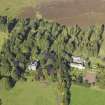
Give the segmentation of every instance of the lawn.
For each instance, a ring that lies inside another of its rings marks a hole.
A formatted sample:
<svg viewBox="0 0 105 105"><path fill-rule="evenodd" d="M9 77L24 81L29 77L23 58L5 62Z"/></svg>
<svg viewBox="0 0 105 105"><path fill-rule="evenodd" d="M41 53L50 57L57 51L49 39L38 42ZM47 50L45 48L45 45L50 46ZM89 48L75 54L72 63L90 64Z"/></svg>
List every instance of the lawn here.
<svg viewBox="0 0 105 105"><path fill-rule="evenodd" d="M31 82L25 82L27 83L24 82L20 83L22 82L18 82L16 86L17 87L15 87L8 92L2 92L2 94L0 94L1 98L2 96L3 101L3 105L56 105L56 101L54 100L56 100L55 93L55 88L52 83L52 85L50 85L46 86L46 85L42 83L33 82L29 83Z"/></svg>
<svg viewBox="0 0 105 105"><path fill-rule="evenodd" d="M1 92L0 97L2 97L3 101L3 105L56 105L56 86L57 85L49 83L51 84L49 86L47 83L47 85L43 83L35 82L18 82L16 86L14 88L7 92ZM105 92L103 91L98 91L90 88L80 87L82 86L73 85L72 88L72 104L70 105L105 105Z"/></svg>
<svg viewBox="0 0 105 105"><path fill-rule="evenodd" d="M89 88L78 86L74 85L76 86L72 86L72 105L105 105L105 91L99 90L97 90Z"/></svg>

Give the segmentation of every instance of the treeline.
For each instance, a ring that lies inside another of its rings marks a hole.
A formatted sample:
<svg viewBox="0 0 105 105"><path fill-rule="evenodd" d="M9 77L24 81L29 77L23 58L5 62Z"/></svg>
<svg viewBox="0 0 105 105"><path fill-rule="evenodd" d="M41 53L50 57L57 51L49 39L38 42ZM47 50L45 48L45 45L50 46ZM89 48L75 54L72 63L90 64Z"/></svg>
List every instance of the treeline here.
<svg viewBox="0 0 105 105"><path fill-rule="evenodd" d="M70 62L71 58L71 55L75 53L80 54L87 57L92 56L98 56L103 39L104 25L98 26L100 27L92 26L83 30L77 25L73 27L66 27L65 25L61 25L57 23L51 22L45 19L37 19L39 18L33 19L28 18L26 19L21 19L13 18L15 19L10 19L5 16L1 17L0 18L0 31L3 32L7 32L10 37L6 42L2 48L1 52L0 53L0 77L1 79L5 77L7 81L11 81L12 79L12 83L16 82L19 78L24 78L24 74L27 67L30 62L36 60L37 58L40 62L42 68L51 66L55 69L59 69L59 64L61 64L61 61L65 60L69 62Z"/></svg>

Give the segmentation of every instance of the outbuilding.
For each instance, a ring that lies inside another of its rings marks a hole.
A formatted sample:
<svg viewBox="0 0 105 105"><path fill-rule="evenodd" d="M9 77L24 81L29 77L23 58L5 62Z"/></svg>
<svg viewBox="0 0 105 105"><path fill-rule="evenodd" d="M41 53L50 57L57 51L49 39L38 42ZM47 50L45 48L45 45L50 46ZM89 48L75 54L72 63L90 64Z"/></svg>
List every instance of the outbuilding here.
<svg viewBox="0 0 105 105"><path fill-rule="evenodd" d="M28 65L28 70L32 71L30 70L35 71L37 71L35 70L39 67L40 63L39 60L34 60L36 61L30 62L32 63Z"/></svg>
<svg viewBox="0 0 105 105"><path fill-rule="evenodd" d="M96 73L94 72L87 72L84 77L83 80L83 81L88 83L89 84L94 85L96 82Z"/></svg>

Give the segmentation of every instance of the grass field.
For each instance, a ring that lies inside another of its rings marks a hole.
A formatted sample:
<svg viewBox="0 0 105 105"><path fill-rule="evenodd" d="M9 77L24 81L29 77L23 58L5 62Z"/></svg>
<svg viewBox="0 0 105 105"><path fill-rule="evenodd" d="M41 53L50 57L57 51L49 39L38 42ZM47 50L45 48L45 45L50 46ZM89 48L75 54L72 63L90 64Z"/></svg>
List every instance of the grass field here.
<svg viewBox="0 0 105 105"><path fill-rule="evenodd" d="M0 97L2 97L3 103L3 105L57 105L56 102L56 88L55 84L53 84L47 85L43 83L31 82L32 83L28 82L18 82L16 86L16 87L13 88L13 89L8 92L4 92L0 93ZM99 91L92 89L79 86L75 85L73 85L72 88L72 104L70 105L105 105L105 92L103 91Z"/></svg>
<svg viewBox="0 0 105 105"><path fill-rule="evenodd" d="M105 97L104 99L105 95L105 91L97 90L96 90L89 88L78 86L73 86L72 89L72 105L105 105Z"/></svg>
<svg viewBox="0 0 105 105"><path fill-rule="evenodd" d="M35 7L36 3L37 0L0 0L0 15L12 16L16 16L16 15L20 14L22 8L31 6L34 7Z"/></svg>
<svg viewBox="0 0 105 105"><path fill-rule="evenodd" d="M55 87L52 85L54 84L47 86L43 84L40 84L36 82L27 83L21 82L23 83L18 82L15 88L14 88L8 92L2 92L2 94L0 94L3 99L4 103L3 101L3 105L56 105L56 101L54 100L56 100L55 93Z"/></svg>

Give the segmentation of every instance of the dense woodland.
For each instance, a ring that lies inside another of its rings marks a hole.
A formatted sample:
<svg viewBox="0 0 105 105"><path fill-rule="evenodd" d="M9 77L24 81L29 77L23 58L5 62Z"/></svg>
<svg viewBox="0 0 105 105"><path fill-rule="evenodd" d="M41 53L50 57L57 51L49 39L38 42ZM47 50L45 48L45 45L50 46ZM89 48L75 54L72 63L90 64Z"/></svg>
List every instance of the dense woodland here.
<svg viewBox="0 0 105 105"><path fill-rule="evenodd" d="M54 61L60 62L60 60L58 61L56 60L63 58L69 61L70 63L70 59L71 55L77 53L77 57L79 55L85 56L83 57L88 57L92 56L97 57L100 51L101 45L104 39L103 40L104 25L98 27L94 26L92 26L85 30L86 29L82 30L77 24L75 27L67 27L63 25L61 25L57 23L51 22L44 19L28 19L30 18L24 19L19 19L13 18L15 19L10 19L5 16L4 17L0 17L0 31L3 32L1 31L8 33L9 39L7 40L2 48L0 56L1 63L0 61L1 73L1 75L11 75L11 72L16 71L18 65L19 71L20 69L19 74L23 73L26 69L28 64L32 61L37 59L40 60L41 67L46 66L50 63L54 64L53 65L54 66L58 66L53 63L56 62ZM6 72L4 74L2 71L2 70Z"/></svg>
<svg viewBox="0 0 105 105"><path fill-rule="evenodd" d="M100 52L101 47L104 40L104 25L98 26L91 26L85 29L81 28L77 25L73 27L66 27L65 25L61 25L57 23L41 18L30 19L30 18L23 19L13 18L9 18L5 16L1 16L0 19L0 32L2 32L6 33L9 37L8 39L2 47L1 51L0 52L0 79L1 83L5 84L6 89L7 88L15 85L15 84L18 80L22 79L26 80L25 74L27 73L27 68L30 63L31 62L37 59L41 62L38 68L37 73L35 73L35 79L40 80L40 78L46 79L49 76L51 76L53 81L59 80L60 81L64 81L58 86L63 86L65 90L66 95L64 95L67 100L66 99L65 105L69 105L70 101L70 97L69 99L70 94L69 89L71 85L70 69L69 64L71 61L71 56L76 54L81 56L85 58L94 57L98 57ZM60 78L59 74L61 74Z"/></svg>

